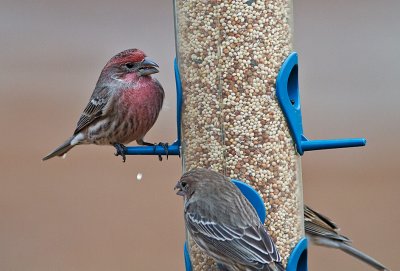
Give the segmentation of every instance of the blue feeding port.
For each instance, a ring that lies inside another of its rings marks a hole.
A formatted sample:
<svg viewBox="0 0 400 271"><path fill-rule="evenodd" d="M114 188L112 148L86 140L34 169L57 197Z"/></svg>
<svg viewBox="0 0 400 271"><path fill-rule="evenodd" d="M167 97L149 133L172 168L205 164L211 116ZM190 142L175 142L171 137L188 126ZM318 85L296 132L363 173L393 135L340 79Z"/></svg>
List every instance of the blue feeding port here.
<svg viewBox="0 0 400 271"><path fill-rule="evenodd" d="M181 136L181 120L182 98L182 89L179 70L176 58L174 62L175 81L176 85L177 107L177 140L167 147L168 155L176 155L180 156ZM132 146L126 148L126 155L167 155L166 149L162 146Z"/></svg>
<svg viewBox="0 0 400 271"><path fill-rule="evenodd" d="M286 271L307 271L308 269L307 252L308 242L306 238L302 238L295 247L289 257L288 262L286 267Z"/></svg>
<svg viewBox="0 0 400 271"><path fill-rule="evenodd" d="M238 180L232 179L232 181L239 189L252 205L256 211L262 223L265 223L266 215L266 209L262 198L260 195L253 187L246 183L242 182Z"/></svg>
<svg viewBox="0 0 400 271"><path fill-rule="evenodd" d="M276 93L278 101L287 121L291 133L296 145L297 152L301 155L303 155L304 151L308 151L326 149L341 148L366 146L366 138L349 138L339 139L317 140L309 140L304 136L302 124L302 117L299 92L298 77L298 57L297 53L293 52L288 57L282 65L276 81Z"/></svg>
<svg viewBox="0 0 400 271"><path fill-rule="evenodd" d="M261 222L264 223L266 218L266 209L262 198L256 190L251 186L245 183L238 180L232 180L232 181L249 201L255 209L259 217ZM307 271L307 239L303 237L295 247L292 252L289 258L287 266L286 271ZM184 244L184 251L185 271L192 271L192 266L189 253L187 241Z"/></svg>

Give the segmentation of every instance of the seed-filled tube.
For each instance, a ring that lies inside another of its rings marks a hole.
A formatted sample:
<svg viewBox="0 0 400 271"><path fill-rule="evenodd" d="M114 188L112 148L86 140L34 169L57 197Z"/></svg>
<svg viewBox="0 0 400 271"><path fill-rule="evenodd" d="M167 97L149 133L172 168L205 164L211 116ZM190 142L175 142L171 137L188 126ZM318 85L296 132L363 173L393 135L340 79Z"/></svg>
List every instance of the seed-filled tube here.
<svg viewBox="0 0 400 271"><path fill-rule="evenodd" d="M285 265L293 248L304 235L302 186L300 157L297 153L285 119L276 99L275 88L276 77L283 62L292 50L292 0L175 0L176 39L177 53L183 91L182 126L182 149L184 170L200 167L211 168L233 178L249 183L262 195L267 209L266 227L274 240ZM217 270L213 261L204 255L188 236L191 260L194 270Z"/></svg>

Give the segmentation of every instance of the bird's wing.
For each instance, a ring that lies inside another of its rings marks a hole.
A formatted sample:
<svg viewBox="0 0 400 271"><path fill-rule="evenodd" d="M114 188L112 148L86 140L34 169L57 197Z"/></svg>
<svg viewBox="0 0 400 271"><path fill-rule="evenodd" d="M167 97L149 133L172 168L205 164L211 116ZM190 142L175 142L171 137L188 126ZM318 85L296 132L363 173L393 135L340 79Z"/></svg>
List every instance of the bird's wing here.
<svg viewBox="0 0 400 271"><path fill-rule="evenodd" d="M241 264L251 266L264 265L273 262L280 262L281 259L272 240L262 225L239 228L223 225L205 218L196 213L186 212L186 222L192 236L199 246L215 255L223 255L227 258L232 259Z"/></svg>
<svg viewBox="0 0 400 271"><path fill-rule="evenodd" d="M309 207L310 206L305 205L304 208L305 217L307 218L308 217L313 218L316 220L318 220L323 223L330 227L333 230L339 230L338 226L329 218L321 214Z"/></svg>
<svg viewBox="0 0 400 271"><path fill-rule="evenodd" d="M103 115L106 107L110 100L110 91L108 87L103 87L103 88L95 90L91 97L89 102L80 117L73 135L77 134L94 121Z"/></svg>
<svg viewBox="0 0 400 271"><path fill-rule="evenodd" d="M327 238L332 239L346 243L350 243L351 241L350 239L338 233L338 228L335 223L325 216L315 211L306 205L304 208L305 228L306 233L314 237L323 237Z"/></svg>
<svg viewBox="0 0 400 271"><path fill-rule="evenodd" d="M304 209L305 225L305 230L306 234L310 237L314 244L327 247L336 248L340 249L345 252L372 266L373 267L378 270L390 270L373 258L357 249L351 246L351 240L345 236L341 235L337 232L339 228L330 219L323 215L313 210L306 205Z"/></svg>

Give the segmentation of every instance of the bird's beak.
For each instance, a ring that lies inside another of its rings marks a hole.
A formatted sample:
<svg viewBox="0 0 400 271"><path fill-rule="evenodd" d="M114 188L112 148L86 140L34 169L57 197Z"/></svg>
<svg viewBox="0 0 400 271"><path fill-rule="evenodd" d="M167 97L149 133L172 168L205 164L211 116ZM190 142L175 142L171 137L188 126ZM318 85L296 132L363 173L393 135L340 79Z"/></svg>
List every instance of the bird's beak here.
<svg viewBox="0 0 400 271"><path fill-rule="evenodd" d="M147 58L145 58L140 64L138 71L140 75L140 76L144 76L154 74L159 72L160 71L156 68L159 67L155 62Z"/></svg>
<svg viewBox="0 0 400 271"><path fill-rule="evenodd" d="M178 189L179 190L175 193L178 195L183 196L185 195L185 191L184 193L183 188L180 181L179 180L174 188L174 190L176 190Z"/></svg>

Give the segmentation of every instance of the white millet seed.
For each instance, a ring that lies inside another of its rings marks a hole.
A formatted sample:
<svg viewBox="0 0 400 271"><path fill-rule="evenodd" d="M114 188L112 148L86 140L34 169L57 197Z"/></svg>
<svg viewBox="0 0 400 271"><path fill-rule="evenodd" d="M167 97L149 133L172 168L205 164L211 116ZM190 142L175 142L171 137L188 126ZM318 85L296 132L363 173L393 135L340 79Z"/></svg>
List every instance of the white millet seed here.
<svg viewBox="0 0 400 271"><path fill-rule="evenodd" d="M178 52L179 65L184 97L182 115L182 147L185 170L200 167L211 168L233 178L245 181L261 192L267 209L266 227L274 240L285 265L292 249L304 235L301 175L296 171L300 169L300 161L284 117L276 99L275 90L275 79L283 62L292 50L291 15L291 0L175 0L176 5ZM217 270L215 263L203 253L189 237L189 248L194 271L204 271Z"/></svg>

